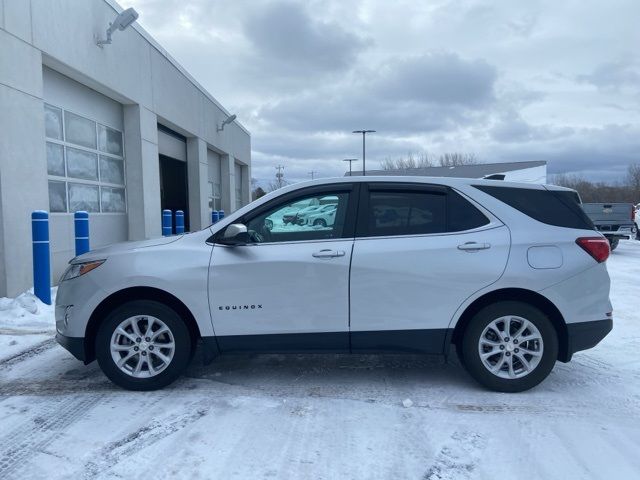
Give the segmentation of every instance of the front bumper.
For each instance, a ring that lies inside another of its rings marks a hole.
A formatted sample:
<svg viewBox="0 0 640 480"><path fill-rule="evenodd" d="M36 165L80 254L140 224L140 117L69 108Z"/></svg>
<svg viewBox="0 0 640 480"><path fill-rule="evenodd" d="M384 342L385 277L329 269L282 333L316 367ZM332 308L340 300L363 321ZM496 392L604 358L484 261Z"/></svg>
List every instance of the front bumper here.
<svg viewBox="0 0 640 480"><path fill-rule="evenodd" d="M571 359L572 355L576 352L592 348L598 344L613 328L613 319L605 319L605 320L571 323L567 324L567 361Z"/></svg>
<svg viewBox="0 0 640 480"><path fill-rule="evenodd" d="M85 339L82 337L68 337L61 334L57 333L55 338L58 343L68 351L76 358L86 363Z"/></svg>

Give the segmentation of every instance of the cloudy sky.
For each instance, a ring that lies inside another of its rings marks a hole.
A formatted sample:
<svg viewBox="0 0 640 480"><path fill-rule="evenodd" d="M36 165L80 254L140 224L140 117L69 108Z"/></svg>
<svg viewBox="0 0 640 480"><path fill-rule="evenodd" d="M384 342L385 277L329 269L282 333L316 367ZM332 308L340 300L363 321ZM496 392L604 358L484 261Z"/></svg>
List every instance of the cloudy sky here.
<svg viewBox="0 0 640 480"><path fill-rule="evenodd" d="M532 0L528 1L368 0L289 1L273 0L120 0L123 7L134 6L140 13L139 22L206 88L251 131L254 175L262 184L272 180L277 164L285 165L285 176L292 181L307 179L311 170L324 177L344 174L344 158L361 157L361 138L350 132L355 129L377 129L367 140L367 168L377 168L382 159L403 156L410 152L473 152L483 161L548 160L550 173L567 172L612 182L622 178L628 164L640 161L640 0Z"/></svg>

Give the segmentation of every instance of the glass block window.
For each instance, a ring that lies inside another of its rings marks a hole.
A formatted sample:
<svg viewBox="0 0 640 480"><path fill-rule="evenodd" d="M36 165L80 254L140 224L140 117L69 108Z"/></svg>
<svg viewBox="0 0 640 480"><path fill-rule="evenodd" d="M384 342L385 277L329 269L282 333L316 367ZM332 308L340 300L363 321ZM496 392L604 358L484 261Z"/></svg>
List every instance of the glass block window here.
<svg viewBox="0 0 640 480"><path fill-rule="evenodd" d="M46 151L49 180L49 207L51 212L74 212L80 210L96 213L126 213L125 166L123 136L122 132L85 117L58 107L45 104Z"/></svg>

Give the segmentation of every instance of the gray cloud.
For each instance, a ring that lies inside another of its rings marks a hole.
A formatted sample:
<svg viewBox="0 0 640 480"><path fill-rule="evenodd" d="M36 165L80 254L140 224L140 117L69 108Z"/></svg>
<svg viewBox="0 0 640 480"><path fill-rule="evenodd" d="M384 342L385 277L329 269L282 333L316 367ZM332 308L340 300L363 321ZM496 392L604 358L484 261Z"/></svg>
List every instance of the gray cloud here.
<svg viewBox="0 0 640 480"><path fill-rule="evenodd" d="M592 178L617 179L628 163L640 161L640 59L634 48L640 41L640 3L635 0L617 0L615 7L599 0L585 0L579 6L548 0L499 3L483 0L463 4L453 1L432 2L365 0L343 2L336 0L121 0L124 7L134 6L141 12L140 21L185 68L248 127L252 134L254 176L265 182L272 178L275 164L283 164L290 179L304 179L311 169L325 176L344 173L343 157L360 157L360 142L352 129L373 128L379 131L367 141L367 164L374 168L380 160L421 150L436 154L453 150L477 153L483 161L548 160L550 172L584 172Z"/></svg>
<svg viewBox="0 0 640 480"><path fill-rule="evenodd" d="M475 106L489 103L493 98L493 90L497 75L496 69L483 60L466 60L453 53L432 53L415 57L395 59L382 67L383 73L377 80L371 94L383 96L390 100L394 100L414 102L425 102L437 104Z"/></svg>
<svg viewBox="0 0 640 480"><path fill-rule="evenodd" d="M627 61L619 61L615 62L609 62L598 65L590 74L577 76L578 81L591 84L603 90L611 89L616 90L623 88L630 88L640 92L640 62L636 63L632 63Z"/></svg>
<svg viewBox="0 0 640 480"><path fill-rule="evenodd" d="M346 81L299 95L290 97L263 108L259 114L269 123L294 130L349 132L356 128L378 128L387 133L427 132L452 129L475 120L479 109L493 102L493 91L496 74L495 68L480 60L464 60L454 54L435 54L416 57L394 59L375 69L363 69Z"/></svg>
<svg viewBox="0 0 640 480"><path fill-rule="evenodd" d="M302 5L286 2L266 5L250 15L244 25L244 31L247 38L253 45L256 57L275 64L280 75L307 75L313 72L327 73L346 69L354 62L358 53L366 46L368 42L345 30L335 23L317 21Z"/></svg>

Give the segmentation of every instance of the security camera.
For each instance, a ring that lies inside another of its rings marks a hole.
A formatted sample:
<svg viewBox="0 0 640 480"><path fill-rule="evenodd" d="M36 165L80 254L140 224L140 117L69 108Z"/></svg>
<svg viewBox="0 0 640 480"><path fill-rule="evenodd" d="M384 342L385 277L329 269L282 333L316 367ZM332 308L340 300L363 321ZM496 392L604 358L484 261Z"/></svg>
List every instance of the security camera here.
<svg viewBox="0 0 640 480"><path fill-rule="evenodd" d="M129 8L118 14L118 15L113 22L110 23L108 28L106 31L106 39L100 39L96 38L96 44L101 47L104 45L112 43L112 34L117 30L122 31L129 27L132 23L136 21L139 15L134 8Z"/></svg>
<svg viewBox="0 0 640 480"><path fill-rule="evenodd" d="M223 121L221 125L217 130L219 132L223 130L225 126L234 122L237 117L237 115L235 114L230 116L225 120Z"/></svg>

